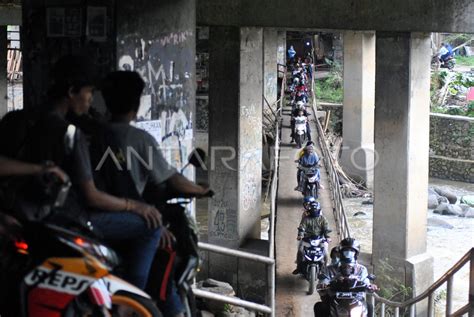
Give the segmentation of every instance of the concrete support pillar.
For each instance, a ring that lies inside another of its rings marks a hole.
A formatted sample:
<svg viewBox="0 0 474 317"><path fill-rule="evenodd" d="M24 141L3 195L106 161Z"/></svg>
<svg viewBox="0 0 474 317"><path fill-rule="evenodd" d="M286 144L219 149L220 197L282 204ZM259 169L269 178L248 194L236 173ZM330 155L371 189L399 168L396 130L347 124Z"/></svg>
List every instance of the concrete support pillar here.
<svg viewBox="0 0 474 317"><path fill-rule="evenodd" d="M281 64L286 65L286 31L279 31L277 32L278 40L278 47L277 60L278 64Z"/></svg>
<svg viewBox="0 0 474 317"><path fill-rule="evenodd" d="M0 119L8 112L8 103L7 88L8 84L7 79L7 27L8 26L4 25L0 27L0 85Z"/></svg>
<svg viewBox="0 0 474 317"><path fill-rule="evenodd" d="M276 29L265 28L263 32L263 81L264 79L263 88L263 93L265 98L267 102L271 105L277 100L277 66L278 40L278 34ZM264 100L264 105L266 108L266 103Z"/></svg>
<svg viewBox="0 0 474 317"><path fill-rule="evenodd" d="M347 31L343 34L344 50L344 95L343 118L343 148L340 161L345 171L352 177L358 180L365 182L367 187L373 189L374 147L374 111L375 89L375 32L363 32Z"/></svg>
<svg viewBox="0 0 474 317"><path fill-rule="evenodd" d="M216 196L210 202L209 229L209 242L237 249L246 238L260 238L260 213L262 153L262 95L263 87L262 68L263 28L210 27L210 75L209 152L212 158L210 174L210 186L216 189Z"/></svg>
<svg viewBox="0 0 474 317"><path fill-rule="evenodd" d="M430 47L430 34L412 33L397 33L379 32L377 37L376 60L377 58L375 108L375 150L378 155L378 162L375 168L374 196L373 247L373 263L377 274L382 272L381 260L395 268L395 272L384 272L413 289L413 295L417 295L424 291L433 281L432 258L426 253L427 237L427 205L429 134ZM417 316L426 316L425 306L417 307Z"/></svg>
<svg viewBox="0 0 474 317"><path fill-rule="evenodd" d="M209 174L210 186L216 190L216 195L209 203L208 238L210 243L238 249L247 238L260 238L261 175L262 167L262 135L263 73L263 28L210 27L210 37L209 150L211 158ZM238 260L233 258L210 254L209 261L209 271L212 277L237 285Z"/></svg>

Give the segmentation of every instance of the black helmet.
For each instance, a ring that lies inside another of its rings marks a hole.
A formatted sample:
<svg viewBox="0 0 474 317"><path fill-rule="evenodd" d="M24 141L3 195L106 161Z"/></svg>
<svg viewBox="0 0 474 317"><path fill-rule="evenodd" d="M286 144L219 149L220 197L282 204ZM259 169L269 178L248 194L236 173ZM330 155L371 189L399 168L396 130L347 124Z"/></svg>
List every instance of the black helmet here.
<svg viewBox="0 0 474 317"><path fill-rule="evenodd" d="M322 214L321 213L320 203L316 201L312 203L311 202L308 212L311 218L312 217L318 217Z"/></svg>
<svg viewBox="0 0 474 317"><path fill-rule="evenodd" d="M353 238L346 238L341 241L339 246L341 261L342 262L350 263L356 260L360 251L360 243L356 240Z"/></svg>

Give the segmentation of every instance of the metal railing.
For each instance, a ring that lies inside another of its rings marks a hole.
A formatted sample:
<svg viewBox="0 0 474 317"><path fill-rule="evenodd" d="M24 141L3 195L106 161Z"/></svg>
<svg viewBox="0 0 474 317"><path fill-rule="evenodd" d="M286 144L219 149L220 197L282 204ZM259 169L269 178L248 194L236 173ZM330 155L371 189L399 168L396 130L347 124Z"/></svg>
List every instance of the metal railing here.
<svg viewBox="0 0 474 317"><path fill-rule="evenodd" d="M435 292L446 283L447 287L445 316L456 317L467 315L470 317L474 316L474 248L471 248L455 265L433 284L425 291L421 294L411 299L404 302L396 302L385 299L376 294L371 295L371 301L374 308L377 302L380 302L380 311L379 316L384 317L391 310L394 316L396 317L400 316L400 311L404 309L409 311L409 316L414 317L416 313L415 306L418 303L423 300L428 299L427 306L427 317L434 317L434 306ZM453 295L453 282L455 274L468 263L470 268L469 289L468 303L464 306L453 313L453 303L452 299Z"/></svg>
<svg viewBox="0 0 474 317"><path fill-rule="evenodd" d="M333 157L329 149L323 129L317 117L317 108L315 91L314 80L315 75L313 75L311 84L312 84L311 90L312 94L312 107L318 132L318 142L323 153L324 162L329 179L330 189L329 189L332 195L333 205L333 212L340 241L341 239L351 237L351 232L345 211L339 178L335 165ZM314 70L312 74L315 74Z"/></svg>
<svg viewBox="0 0 474 317"><path fill-rule="evenodd" d="M275 244L274 240L275 234L275 217L277 208L276 199L278 188L278 174L279 168L281 121L282 110L285 97L284 93L286 82L286 66L278 64L277 73L283 72L283 77L280 94L280 98L274 103L268 106L272 109L276 105L276 110L274 114L275 123L274 128L274 156L272 164L273 170L271 181L270 198L271 196L270 209L269 246L268 257L233 249L207 243L199 242L198 246L200 250L241 258L265 264L267 266L268 288L268 306L245 300L235 297L218 294L193 287L193 294L198 297L223 302L229 304L246 308L250 310L268 314L272 317L275 317L276 308L275 307L275 294L276 290L275 283L276 279L275 258Z"/></svg>
<svg viewBox="0 0 474 317"><path fill-rule="evenodd" d="M207 291L195 288L193 288L193 294L197 297L214 300L238 306L270 315L274 317L275 308L274 281L273 282L273 297L270 292L270 302L269 306L259 304L254 302L243 300L239 298L230 296L222 295ZM266 264L269 276L274 275L275 269L275 259L270 257L263 256L252 253L237 250L201 242L198 242L198 249L224 255L232 256Z"/></svg>

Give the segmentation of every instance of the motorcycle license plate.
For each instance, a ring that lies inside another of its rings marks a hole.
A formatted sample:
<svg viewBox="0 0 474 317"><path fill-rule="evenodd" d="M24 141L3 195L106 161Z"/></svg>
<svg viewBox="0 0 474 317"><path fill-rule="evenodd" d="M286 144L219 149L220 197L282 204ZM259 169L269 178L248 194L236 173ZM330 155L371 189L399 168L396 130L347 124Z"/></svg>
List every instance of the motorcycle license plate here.
<svg viewBox="0 0 474 317"><path fill-rule="evenodd" d="M336 292L336 298L339 299L351 299L353 298L353 294L350 292Z"/></svg>

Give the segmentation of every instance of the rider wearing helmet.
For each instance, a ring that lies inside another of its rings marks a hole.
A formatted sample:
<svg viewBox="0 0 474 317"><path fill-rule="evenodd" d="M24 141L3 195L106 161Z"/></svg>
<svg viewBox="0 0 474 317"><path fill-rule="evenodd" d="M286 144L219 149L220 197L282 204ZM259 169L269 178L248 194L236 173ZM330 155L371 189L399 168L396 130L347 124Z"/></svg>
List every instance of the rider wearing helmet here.
<svg viewBox="0 0 474 317"><path fill-rule="evenodd" d="M291 143L295 142L294 141L295 120L295 117L299 116L299 112L303 110L303 114L307 119L310 115L310 114L306 109L306 107L304 101L298 101L295 108L292 112L292 115L290 123L291 135ZM307 120L306 125L307 137L310 142L311 140L311 131L310 127L309 120Z"/></svg>
<svg viewBox="0 0 474 317"><path fill-rule="evenodd" d="M308 141L305 147L299 154L299 158L297 162L300 166L305 167L315 167L318 175L318 182L320 179L319 173L320 173L318 166L319 164L319 157L314 150L314 144L312 141ZM303 172L300 168L298 168L297 175L297 185L294 190L301 191L303 190L302 178Z"/></svg>
<svg viewBox="0 0 474 317"><path fill-rule="evenodd" d="M299 272L298 264L301 262L301 255L303 251L303 247L302 238L309 236L324 236L329 242L329 235L330 231L327 219L322 215L320 203L318 202L311 203L311 204L306 216L302 219L298 228L298 233L297 240L300 241L298 249L296 261L297 267L293 272L293 274L298 274ZM323 242L325 255L324 259L325 263L327 262L328 244L327 242Z"/></svg>
<svg viewBox="0 0 474 317"><path fill-rule="evenodd" d="M303 206L305 210L305 212L310 210L311 206L311 204L316 202L316 199L312 196L305 196L303 200Z"/></svg>
<svg viewBox="0 0 474 317"><path fill-rule="evenodd" d="M336 250L331 250L331 259L333 256L333 251L335 252L334 256L339 255L339 264L328 266L323 274L324 278L320 280L318 287L319 288L325 289L333 279L354 276L358 278L358 280L363 282L368 285L368 288L374 291L378 289L376 285L371 283L368 277L368 273L366 267L356 262L360 251L360 243L353 238L345 238L340 243ZM320 292L322 302L315 303L314 310L315 316L329 316L330 307L329 309L330 299L327 295L324 290ZM373 308L371 304L367 302L368 313L368 317L373 316Z"/></svg>

